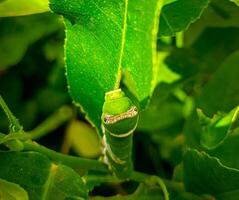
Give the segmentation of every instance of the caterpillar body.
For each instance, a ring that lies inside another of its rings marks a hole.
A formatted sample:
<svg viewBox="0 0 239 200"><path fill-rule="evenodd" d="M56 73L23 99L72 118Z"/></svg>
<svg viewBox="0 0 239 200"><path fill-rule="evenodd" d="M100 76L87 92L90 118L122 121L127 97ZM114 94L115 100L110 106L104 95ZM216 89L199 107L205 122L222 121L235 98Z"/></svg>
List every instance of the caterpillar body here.
<svg viewBox="0 0 239 200"><path fill-rule="evenodd" d="M119 178L123 179L127 179L130 175L133 170L132 155L132 151L133 133L136 128L138 120L138 110L136 106L132 102L124 93L121 89L117 89L106 93L105 96L105 102L103 106L102 123L102 127L104 135L103 137L104 145L104 152L105 160L115 175Z"/></svg>

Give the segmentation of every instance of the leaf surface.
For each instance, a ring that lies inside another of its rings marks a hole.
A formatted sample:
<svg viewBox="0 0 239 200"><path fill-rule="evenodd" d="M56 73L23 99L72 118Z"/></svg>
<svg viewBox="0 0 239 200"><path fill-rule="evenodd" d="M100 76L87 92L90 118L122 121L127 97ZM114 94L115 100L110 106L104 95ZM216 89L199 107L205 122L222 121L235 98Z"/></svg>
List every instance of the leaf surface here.
<svg viewBox="0 0 239 200"><path fill-rule="evenodd" d="M184 169L184 181L186 189L191 192L198 194L210 194L214 196L218 200L230 200L237 199L239 192L239 171L233 168L226 167L221 163L219 159L210 156L204 152L199 152L195 150L188 150L185 155L183 163Z"/></svg>
<svg viewBox="0 0 239 200"><path fill-rule="evenodd" d="M2 179L0 179L0 199L9 200L28 200L28 195L26 191L18 185L14 183L9 182Z"/></svg>
<svg viewBox="0 0 239 200"><path fill-rule="evenodd" d="M105 92L119 88L123 75L125 83L141 104L142 109L146 105L156 83L156 75L155 70L157 70L156 57L156 40L158 25L158 21L160 10L162 4L162 0L154 0L149 4L147 0L140 1L140 3L136 0L91 1L67 0L60 1L56 0L51 0L50 6L53 12L64 15L66 27L66 48L65 52L66 56L67 75L69 90L74 101L78 105L80 105L87 114L91 122L100 130L102 108L104 100Z"/></svg>
<svg viewBox="0 0 239 200"><path fill-rule="evenodd" d="M24 188L28 193L30 199L39 200L64 200L68 198L76 200L86 198L88 193L85 185L82 180L80 176L70 168L66 166L62 165L58 165L53 163L45 156L41 154L33 152L0 152L0 177L8 181L18 184Z"/></svg>
<svg viewBox="0 0 239 200"><path fill-rule="evenodd" d="M229 136L222 144L215 149L209 151L210 155L214 156L220 159L221 162L225 165L229 167L235 168L239 170L238 150L239 140L239 130L237 129L231 134Z"/></svg>
<svg viewBox="0 0 239 200"><path fill-rule="evenodd" d="M80 156L88 158L97 158L100 156L101 152L101 148L100 141L96 132L92 127L85 123L81 121L76 121L76 120L71 122L68 126L66 130L66 140L69 146L68 148L72 148L76 154L77 153Z"/></svg>
<svg viewBox="0 0 239 200"><path fill-rule="evenodd" d="M17 16L27 15L45 12L48 11L49 11L48 0L7 0L2 0L4 1L0 2L0 17L4 17Z"/></svg>
<svg viewBox="0 0 239 200"><path fill-rule="evenodd" d="M209 2L209 0L179 0L165 5L162 9L162 10L160 18L159 33L159 37L164 36L173 36L178 32L180 32L188 28L190 24L194 22L198 19L199 19L203 11L207 6Z"/></svg>
<svg viewBox="0 0 239 200"><path fill-rule="evenodd" d="M209 149L213 149L222 144L232 130L234 129L233 124L234 124L238 123L239 107L237 107L230 112L226 114L215 114L211 119L204 116L203 115L201 111L198 112L199 116L199 120L201 121L202 130L201 131L201 144L204 148Z"/></svg>
<svg viewBox="0 0 239 200"><path fill-rule="evenodd" d="M143 111L142 112L140 116L138 125L137 129L141 131L153 131L169 127L174 124L179 123L183 118L183 104L173 97L173 95L169 93L174 89L173 85L167 84L159 84L155 89L154 93L151 99L151 101L147 109Z"/></svg>
<svg viewBox="0 0 239 200"><path fill-rule="evenodd" d="M239 61L239 51L236 51L226 58L225 60L220 67L213 76L210 81L206 84L200 97L198 101L198 106L204 110L206 114L211 115L219 111L223 111L226 112L230 111L233 107L237 106L239 101L239 90L238 79L239 69L238 65Z"/></svg>

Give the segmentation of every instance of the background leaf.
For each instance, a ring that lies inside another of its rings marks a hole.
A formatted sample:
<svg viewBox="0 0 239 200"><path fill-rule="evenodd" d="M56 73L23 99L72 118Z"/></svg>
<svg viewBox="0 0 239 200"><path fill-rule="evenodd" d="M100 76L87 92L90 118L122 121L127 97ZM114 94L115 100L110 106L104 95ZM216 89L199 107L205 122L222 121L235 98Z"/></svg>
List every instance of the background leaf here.
<svg viewBox="0 0 239 200"><path fill-rule="evenodd" d="M183 103L178 100L174 95L170 93L174 90L173 86L166 84L159 84L156 88L153 95L150 103L147 109L143 111L142 112L140 116L138 126L138 130L145 131L150 131L167 128L168 127L173 124L178 123L183 120Z"/></svg>
<svg viewBox="0 0 239 200"><path fill-rule="evenodd" d="M237 82L237 78L239 73L239 69L238 65L239 61L239 51L236 51L227 58L216 72L209 82L206 84L198 101L198 106L204 110L206 114L211 115L217 112L218 111L222 111L226 112L231 110L234 107L238 105L239 99L239 86Z"/></svg>
<svg viewBox="0 0 239 200"><path fill-rule="evenodd" d="M221 164L221 163L217 158L209 156L209 155L203 152L201 153L195 150L188 150L185 155L183 163L184 169L184 180L186 189L191 192L198 194L209 194L214 195L216 199L221 200L232 200L237 198L239 193L239 171L235 169L227 167Z"/></svg>
<svg viewBox="0 0 239 200"><path fill-rule="evenodd" d="M66 166L62 165L58 165L53 163L45 156L41 154L34 152L26 152L22 153L18 152L0 152L0 163L2 163L0 167L0 177L8 181L18 184L24 188L28 193L30 199L35 200L41 199L50 200L55 199L64 200L68 198L73 199L77 199L86 198L88 194L87 189L80 176L70 168Z"/></svg>
<svg viewBox="0 0 239 200"><path fill-rule="evenodd" d="M28 200L28 195L26 191L18 185L14 183L9 182L2 179L0 179L0 199L9 200Z"/></svg>
<svg viewBox="0 0 239 200"><path fill-rule="evenodd" d="M231 2L227 0L221 0L219 1L215 0L211 0L210 4L208 6L202 14L200 20L199 20L191 25L185 34L185 38L188 38L185 40L187 47L189 43L191 43L196 40L199 35L202 34L205 29L209 27L219 27L223 28L230 27L238 27L239 25L239 21L237 20L239 16L239 9L236 5ZM213 35L216 36L218 35Z"/></svg>
<svg viewBox="0 0 239 200"><path fill-rule="evenodd" d="M5 0L1 2L0 3L0 17L18 16L25 15L34 14L49 11L48 0L30 0L32 1L26 0Z"/></svg>
<svg viewBox="0 0 239 200"><path fill-rule="evenodd" d="M159 37L166 36L173 36L178 32L180 32L188 28L190 24L194 22L198 19L199 19L203 11L207 6L209 2L208 0L179 0L165 5L162 9L160 20L159 31Z"/></svg>
<svg viewBox="0 0 239 200"><path fill-rule="evenodd" d="M97 158L100 156L101 152L101 147L100 140L96 132L92 127L85 123L81 121L75 120L76 121L71 121L66 130L66 143L63 147L63 152L68 152L71 147L74 151L76 153L80 156L88 158Z"/></svg>
<svg viewBox="0 0 239 200"><path fill-rule="evenodd" d="M234 131L233 131L223 143L215 149L208 151L209 154L218 158L219 158L222 163L227 166L230 167L234 168L239 169L239 162L237 158L238 156L239 135L238 133L239 133L238 129Z"/></svg>
<svg viewBox="0 0 239 200"><path fill-rule="evenodd" d="M223 142L232 130L233 128L233 123L239 123L235 121L238 117L239 111L239 106L234 109L226 114L215 114L212 119L209 119L210 121L204 123L203 121L201 124L202 128L201 133L201 141L200 141L202 146L207 149L213 149L223 143ZM200 119L200 114L199 116L199 121Z"/></svg>

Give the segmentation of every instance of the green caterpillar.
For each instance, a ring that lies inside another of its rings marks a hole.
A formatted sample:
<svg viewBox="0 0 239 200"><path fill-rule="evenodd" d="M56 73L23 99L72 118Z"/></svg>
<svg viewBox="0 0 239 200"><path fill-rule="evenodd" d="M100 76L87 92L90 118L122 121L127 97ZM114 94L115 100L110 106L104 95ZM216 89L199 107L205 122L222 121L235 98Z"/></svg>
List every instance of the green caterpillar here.
<svg viewBox="0 0 239 200"><path fill-rule="evenodd" d="M138 120L138 110L137 108L128 97L126 97L124 93L121 89L117 89L106 93L105 96L105 102L103 106L102 123L102 127L104 135L103 138L105 148L104 149L105 162L107 163L115 175L119 178L124 179L128 178L133 170L132 155L132 143L133 133L136 128Z"/></svg>

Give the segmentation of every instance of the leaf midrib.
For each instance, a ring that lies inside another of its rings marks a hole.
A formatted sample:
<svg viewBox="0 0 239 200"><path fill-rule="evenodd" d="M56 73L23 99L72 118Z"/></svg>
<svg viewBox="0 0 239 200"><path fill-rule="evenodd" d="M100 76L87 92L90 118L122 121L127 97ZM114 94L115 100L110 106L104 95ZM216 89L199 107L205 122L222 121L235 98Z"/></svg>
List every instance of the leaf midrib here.
<svg viewBox="0 0 239 200"><path fill-rule="evenodd" d="M117 73L116 80L115 84L114 89L118 89L120 87L121 75L122 62L124 54L125 41L127 26L127 22L128 6L128 0L125 0L125 7L124 14L123 25L121 41L120 54L119 63Z"/></svg>
<svg viewBox="0 0 239 200"><path fill-rule="evenodd" d="M44 189L42 197L42 200L46 200L50 189L52 184L52 180L53 180L56 174L58 166L54 164L53 163L50 167L49 174L47 179L43 187Z"/></svg>

